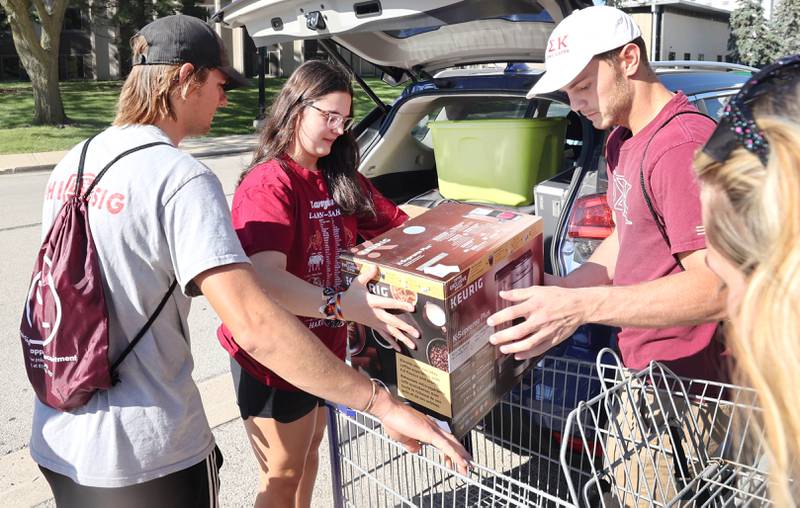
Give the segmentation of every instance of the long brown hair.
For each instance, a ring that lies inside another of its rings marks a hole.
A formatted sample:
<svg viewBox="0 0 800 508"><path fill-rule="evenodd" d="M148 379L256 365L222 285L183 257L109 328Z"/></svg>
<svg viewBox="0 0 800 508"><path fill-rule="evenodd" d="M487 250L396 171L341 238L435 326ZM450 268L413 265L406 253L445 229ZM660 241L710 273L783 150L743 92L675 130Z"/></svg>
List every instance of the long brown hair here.
<svg viewBox="0 0 800 508"><path fill-rule="evenodd" d="M727 338L735 360L737 382L756 388L760 410L751 415L757 424L750 437L756 439L763 434L770 463L770 493L777 507L795 506L800 494L800 412L800 291L800 112L800 76L796 76L791 86L762 96L754 111L755 121L768 140L770 151L766 166L757 156L742 148L737 148L722 164L700 151L695 161L705 211L704 222L708 243L737 268L746 279L746 287L736 307L728 310L732 326Z"/></svg>
<svg viewBox="0 0 800 508"><path fill-rule="evenodd" d="M312 60L304 63L291 75L281 90L270 108L269 117L260 136L259 144L254 154L251 167L243 172L240 178L240 183L252 169L257 164L284 156L295 139L299 115L303 110L305 101L313 101L333 92L346 92L353 98L352 77L348 71L337 65L321 60ZM327 184L330 195L345 214L352 215L374 214L374 205L370 197L364 191L357 177L357 170L359 163L358 145L351 131L347 130L335 140L328 155L319 159L317 164ZM350 115L352 116L352 101Z"/></svg>

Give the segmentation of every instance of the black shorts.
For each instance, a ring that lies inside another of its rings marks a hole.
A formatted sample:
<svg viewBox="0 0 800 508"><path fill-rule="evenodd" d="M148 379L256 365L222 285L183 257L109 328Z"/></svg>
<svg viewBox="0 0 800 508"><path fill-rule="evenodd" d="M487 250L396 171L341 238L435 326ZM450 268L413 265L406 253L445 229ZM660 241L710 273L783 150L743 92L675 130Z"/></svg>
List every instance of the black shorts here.
<svg viewBox="0 0 800 508"><path fill-rule="evenodd" d="M191 467L147 482L123 487L111 488L90 487L77 484L70 478L40 466L39 467L51 488L58 508L142 508L215 508L219 507L218 496L220 483L218 474L223 462L221 451L216 447L206 459Z"/></svg>
<svg viewBox="0 0 800 508"><path fill-rule="evenodd" d="M324 400L303 391L289 391L276 389L268 386L252 376L239 365L235 360L231 359L231 373L233 378L238 405L242 419L254 417L272 418L279 422L284 424L293 422L308 414L313 410L324 405Z"/></svg>

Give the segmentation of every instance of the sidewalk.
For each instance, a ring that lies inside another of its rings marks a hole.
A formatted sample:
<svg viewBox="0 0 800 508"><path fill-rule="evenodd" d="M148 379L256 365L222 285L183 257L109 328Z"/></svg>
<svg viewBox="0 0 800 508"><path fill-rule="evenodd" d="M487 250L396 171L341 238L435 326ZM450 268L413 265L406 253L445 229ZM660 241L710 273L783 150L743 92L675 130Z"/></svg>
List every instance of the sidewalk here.
<svg viewBox="0 0 800 508"><path fill-rule="evenodd" d="M258 467L242 426L235 400L233 382L229 373L225 372L197 383L210 426L224 457L224 464L220 474L222 484L219 496L220 506L229 507L252 506L259 479ZM35 462L31 458L28 446L0 458L0 508L50 508L55 506L51 490ZM329 444L327 432L319 449L319 468L311 508L328 508L334 505L332 486Z"/></svg>
<svg viewBox="0 0 800 508"><path fill-rule="evenodd" d="M52 498L51 490L31 456L27 446L17 451L0 457L0 506L19 508L38 506ZM197 383L212 430L237 419L239 414L235 401L232 378L227 372ZM226 463L236 459L225 456ZM244 434L237 428L237 434L241 434L244 440Z"/></svg>
<svg viewBox="0 0 800 508"><path fill-rule="evenodd" d="M185 140L181 143L180 148L198 158L204 157L228 155L253 151L258 141L258 134L246 134L212 138L208 137L190 138ZM68 151L55 151L51 152L20 154L10 154L0 155L0 175L18 173L30 171L44 171L52 169L65 155Z"/></svg>

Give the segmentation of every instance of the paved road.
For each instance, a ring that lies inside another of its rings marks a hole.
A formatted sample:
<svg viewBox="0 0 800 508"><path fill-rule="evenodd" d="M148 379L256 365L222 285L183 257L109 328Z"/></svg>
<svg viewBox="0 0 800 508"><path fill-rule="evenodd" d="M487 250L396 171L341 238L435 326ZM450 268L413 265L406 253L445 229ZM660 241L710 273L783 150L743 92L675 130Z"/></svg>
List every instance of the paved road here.
<svg viewBox="0 0 800 508"><path fill-rule="evenodd" d="M42 197L48 174L41 172L0 176L0 331L0 349L2 356L0 371L3 387L0 391L0 507L53 506L49 489L29 459L27 448L34 396L27 382L17 333L22 303L28 285L35 254L39 246ZM229 380L227 355L217 344L214 333L218 322L204 298L194 300L189 319L195 365L194 375L203 392L207 412L226 461L221 474L222 482L221 497L222 505L228 507L252 506L257 470L232 400L233 395ZM232 196L239 173L249 160L248 154L204 159L220 178L228 196ZM313 505L326 508L332 506L327 443L323 442L320 476Z"/></svg>

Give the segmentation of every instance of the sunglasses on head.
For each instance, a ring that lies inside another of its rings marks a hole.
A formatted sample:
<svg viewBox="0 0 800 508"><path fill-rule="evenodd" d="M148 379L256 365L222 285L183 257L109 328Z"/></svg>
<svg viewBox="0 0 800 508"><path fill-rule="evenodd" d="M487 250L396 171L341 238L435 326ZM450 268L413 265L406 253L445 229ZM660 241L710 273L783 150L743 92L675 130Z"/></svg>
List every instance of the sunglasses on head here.
<svg viewBox="0 0 800 508"><path fill-rule="evenodd" d="M767 94L778 96L782 94L791 92L790 87L797 83L796 79L800 70L800 54L781 58L776 62L765 67L751 77L725 107L718 125L702 150L717 162L724 163L737 147L743 147L758 157L766 167L769 149L768 141L754 120L752 108L753 104L763 96Z"/></svg>

